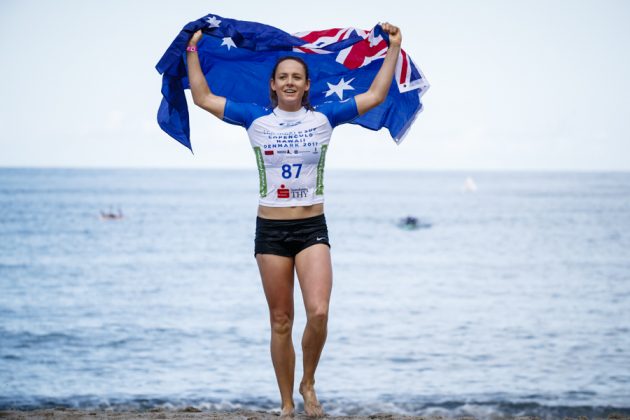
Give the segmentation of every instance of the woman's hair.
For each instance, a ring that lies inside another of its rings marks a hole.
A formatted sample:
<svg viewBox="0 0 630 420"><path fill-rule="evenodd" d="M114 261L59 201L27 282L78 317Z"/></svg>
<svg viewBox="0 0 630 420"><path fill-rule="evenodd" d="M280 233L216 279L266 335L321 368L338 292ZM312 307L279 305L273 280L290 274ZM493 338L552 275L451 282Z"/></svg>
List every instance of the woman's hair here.
<svg viewBox="0 0 630 420"><path fill-rule="evenodd" d="M271 79L275 79L276 74L279 64L287 60L293 60L301 64L304 69L306 81L310 80L308 66L304 60L296 56L285 56L279 58L275 64L271 74ZM306 109L313 110L313 108L309 100L309 92L308 90L304 92L301 103ZM278 97L276 92L270 87L270 98L273 109L278 105Z"/></svg>

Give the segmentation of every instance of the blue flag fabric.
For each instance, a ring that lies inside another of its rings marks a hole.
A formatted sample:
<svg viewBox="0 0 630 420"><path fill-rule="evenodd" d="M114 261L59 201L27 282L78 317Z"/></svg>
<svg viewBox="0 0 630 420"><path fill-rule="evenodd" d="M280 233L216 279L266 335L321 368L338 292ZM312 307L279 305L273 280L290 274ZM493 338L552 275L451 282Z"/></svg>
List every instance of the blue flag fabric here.
<svg viewBox="0 0 630 420"><path fill-rule="evenodd" d="M191 150L189 116L184 90L190 87L187 78L185 49L191 36L200 28L204 35L197 46L202 70L213 93L237 102L255 103L262 106L270 106L269 81L273 67L279 57L293 55L301 57L309 67L311 83L309 97L312 105L330 101L340 101L368 90L382 63L388 48L388 36L378 24L370 32L353 28L339 28L290 34L269 25L226 18L211 14L185 25L155 67L162 76L162 100L158 112L158 123L163 130ZM402 49L397 64L394 80L384 103L351 122L373 130L386 127L395 141L399 144L422 108L421 97L429 86L423 74Z"/></svg>

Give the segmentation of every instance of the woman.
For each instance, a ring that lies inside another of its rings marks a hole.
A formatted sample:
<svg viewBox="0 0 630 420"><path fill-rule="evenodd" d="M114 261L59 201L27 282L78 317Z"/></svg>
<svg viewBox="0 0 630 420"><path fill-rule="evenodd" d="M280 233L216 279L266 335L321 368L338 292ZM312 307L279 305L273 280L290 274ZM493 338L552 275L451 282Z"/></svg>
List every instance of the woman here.
<svg viewBox="0 0 630 420"><path fill-rule="evenodd" d="M271 329L271 356L281 396L281 416L288 417L294 414L293 388L294 384L295 356L292 340L294 269L297 273L304 301L307 320L302 340L303 358L303 374L299 389L304 399L304 410L307 415L318 417L324 415L314 389L316 368L326 339L328 314L332 283L332 272L329 242L323 207L323 172L326 152L333 128L369 111L384 101L391 84L401 47L401 31L396 27L385 22L381 27L389 36L390 44L385 58L368 91L343 102L323 104L314 109L307 100L310 83L307 65L297 57L286 57L279 59L270 77L270 93L273 109L250 104L236 103L211 92L201 69L196 47L203 34L198 30L190 39L187 50L188 75L194 103L224 121L246 127L255 153L260 175L260 196L256 226L255 255L269 308Z"/></svg>

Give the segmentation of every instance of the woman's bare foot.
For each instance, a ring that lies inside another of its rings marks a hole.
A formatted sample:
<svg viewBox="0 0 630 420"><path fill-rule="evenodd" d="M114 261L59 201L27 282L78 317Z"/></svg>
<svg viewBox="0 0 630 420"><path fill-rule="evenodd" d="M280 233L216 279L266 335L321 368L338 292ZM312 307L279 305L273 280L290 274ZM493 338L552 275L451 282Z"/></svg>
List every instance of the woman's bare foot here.
<svg viewBox="0 0 630 420"><path fill-rule="evenodd" d="M293 418L295 413L294 406L292 405L288 405L284 407L283 407L281 411L280 418L283 419L289 419Z"/></svg>
<svg viewBox="0 0 630 420"><path fill-rule="evenodd" d="M324 417L324 412L317 398L314 388L314 384L307 384L303 382L300 384L299 391L303 397L304 401L304 410L306 415L310 417Z"/></svg>

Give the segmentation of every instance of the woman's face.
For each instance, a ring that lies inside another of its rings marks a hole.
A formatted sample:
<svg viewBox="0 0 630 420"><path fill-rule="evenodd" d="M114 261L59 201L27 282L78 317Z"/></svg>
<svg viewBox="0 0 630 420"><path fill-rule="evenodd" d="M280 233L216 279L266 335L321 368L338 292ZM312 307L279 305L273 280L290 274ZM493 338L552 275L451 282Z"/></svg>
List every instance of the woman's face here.
<svg viewBox="0 0 630 420"><path fill-rule="evenodd" d="M278 66L275 74L275 78L271 80L271 89L276 92L278 99L278 106L282 109L288 111L298 111L302 106L302 99L305 92L310 88L310 83L306 78L304 69L301 63L294 60L289 59L281 62Z"/></svg>

